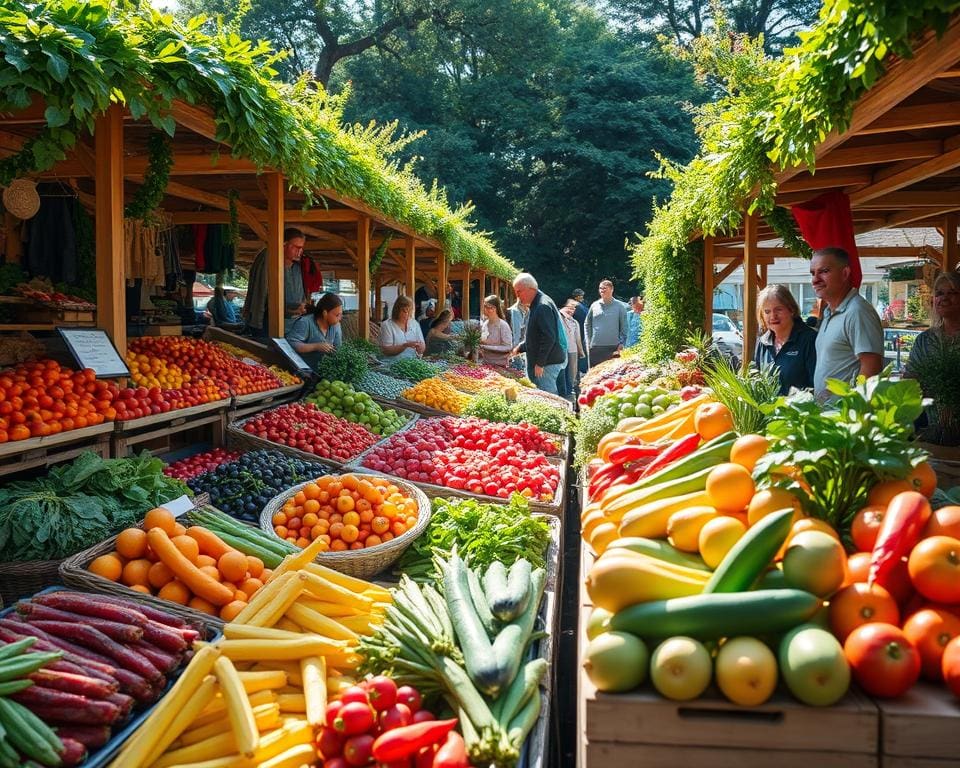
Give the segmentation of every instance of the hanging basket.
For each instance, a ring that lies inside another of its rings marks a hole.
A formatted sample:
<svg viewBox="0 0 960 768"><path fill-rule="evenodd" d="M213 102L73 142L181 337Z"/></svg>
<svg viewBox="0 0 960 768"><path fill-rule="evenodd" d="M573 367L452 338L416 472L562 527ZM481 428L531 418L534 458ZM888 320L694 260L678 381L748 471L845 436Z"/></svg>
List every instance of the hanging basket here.
<svg viewBox="0 0 960 768"><path fill-rule="evenodd" d="M27 179L15 179L4 189L2 197L4 209L19 219L26 220L36 215L40 206L40 198L36 188L36 183Z"/></svg>

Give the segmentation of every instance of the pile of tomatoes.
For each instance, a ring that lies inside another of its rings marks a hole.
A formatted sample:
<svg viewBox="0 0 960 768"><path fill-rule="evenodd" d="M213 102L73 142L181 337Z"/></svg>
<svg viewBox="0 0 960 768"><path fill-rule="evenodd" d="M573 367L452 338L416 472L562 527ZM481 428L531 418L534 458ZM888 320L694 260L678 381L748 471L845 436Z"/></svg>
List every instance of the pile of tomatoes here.
<svg viewBox="0 0 960 768"><path fill-rule="evenodd" d="M311 403L293 403L263 412L243 425L244 431L257 437L342 463L347 462L375 443L379 438L361 425L352 423L321 410Z"/></svg>
<svg viewBox="0 0 960 768"><path fill-rule="evenodd" d="M241 453L227 450L223 448L217 448L213 450L196 454L180 460L166 466L162 472L168 476L185 481L199 476L215 469L222 464L234 461L240 457Z"/></svg>
<svg viewBox="0 0 960 768"><path fill-rule="evenodd" d="M115 384L97 380L92 370L75 371L62 367L54 360L41 360L21 364L0 374L0 443L58 434L62 432L100 424L116 417L114 403L119 391Z"/></svg>
<svg viewBox="0 0 960 768"><path fill-rule="evenodd" d="M527 449L522 445L553 446L535 427L493 423L480 419L443 418L420 420L411 428L395 435L369 453L362 462L365 467L407 479L506 499L514 492L539 500L553 500L560 482L559 469L550 463L542 451Z"/></svg>

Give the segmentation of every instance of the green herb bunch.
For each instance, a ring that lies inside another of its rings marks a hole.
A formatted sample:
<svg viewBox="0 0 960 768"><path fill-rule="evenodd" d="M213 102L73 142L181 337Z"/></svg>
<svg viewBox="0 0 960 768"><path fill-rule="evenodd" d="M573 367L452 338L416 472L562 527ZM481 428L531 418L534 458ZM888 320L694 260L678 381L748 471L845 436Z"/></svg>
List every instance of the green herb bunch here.
<svg viewBox="0 0 960 768"><path fill-rule="evenodd" d="M332 381L341 381L351 384L358 384L368 372L369 368L368 355L361 346L356 344L352 340L344 343L334 352L322 356L316 366L316 371L321 379Z"/></svg>
<svg viewBox="0 0 960 768"><path fill-rule="evenodd" d="M595 454L600 440L608 433L615 430L620 417L618 413L601 407L593 407L580 416L575 442L575 455L574 462L577 467L584 467Z"/></svg>
<svg viewBox="0 0 960 768"><path fill-rule="evenodd" d="M761 434L769 420L769 409L764 407L775 402L779 396L780 386L779 374L775 366L765 365L758 369L752 367L743 373L734 370L724 358L714 358L704 369L705 382L713 391L713 396L730 410L735 430L740 434Z"/></svg>
<svg viewBox="0 0 960 768"><path fill-rule="evenodd" d="M440 371L440 368L417 358L405 358L397 360L390 365L389 370L391 374L399 378L414 382L419 382L437 376Z"/></svg>
<svg viewBox="0 0 960 768"><path fill-rule="evenodd" d="M827 521L846 537L854 515L865 504L868 491L877 481L906 477L914 466L924 460L927 454L912 441L913 422L922 412L922 394L915 380L892 381L881 376L858 380L856 387L837 380L828 380L828 390L837 397L834 410L827 410L808 392L779 399L770 409L772 417L766 429L771 442L769 452L758 461L755 473L760 485L786 488L798 497L808 515Z"/></svg>
<svg viewBox="0 0 960 768"><path fill-rule="evenodd" d="M560 435L574 431L576 427L576 419L563 409L541 402L526 401L509 403L503 395L498 392L482 392L473 396L461 415L474 416L499 423L515 423L526 422L538 427L542 431Z"/></svg>

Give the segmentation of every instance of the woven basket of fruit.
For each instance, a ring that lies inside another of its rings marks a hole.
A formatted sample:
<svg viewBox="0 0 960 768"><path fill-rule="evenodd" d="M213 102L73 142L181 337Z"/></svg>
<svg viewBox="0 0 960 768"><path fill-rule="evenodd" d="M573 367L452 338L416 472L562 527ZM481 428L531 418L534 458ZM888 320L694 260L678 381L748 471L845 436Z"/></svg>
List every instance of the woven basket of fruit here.
<svg viewBox="0 0 960 768"><path fill-rule="evenodd" d="M431 504L426 494L412 484L389 476L372 473L322 477L294 487L274 498L261 513L260 526L265 531L303 547L322 536L327 538L331 550L316 557L317 562L353 577L368 579L392 566L409 546L425 531L431 517Z"/></svg>

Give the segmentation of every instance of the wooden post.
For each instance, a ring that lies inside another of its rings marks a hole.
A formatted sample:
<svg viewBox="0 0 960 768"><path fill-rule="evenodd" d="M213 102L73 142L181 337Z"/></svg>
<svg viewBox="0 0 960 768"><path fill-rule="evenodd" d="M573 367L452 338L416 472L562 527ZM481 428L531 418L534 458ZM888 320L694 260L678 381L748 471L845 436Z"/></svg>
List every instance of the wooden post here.
<svg viewBox="0 0 960 768"><path fill-rule="evenodd" d="M358 271L357 288L358 292L359 336L363 339L369 339L370 331L370 277L369 273L370 259L370 220L368 216L361 216L357 223L357 267Z"/></svg>
<svg viewBox="0 0 960 768"><path fill-rule="evenodd" d="M745 214L745 235L743 269L744 274L743 309L743 353L742 357L743 369L747 370L750 363L756 342L758 329L756 311L757 290L756 269L758 255L758 215Z"/></svg>
<svg viewBox="0 0 960 768"><path fill-rule="evenodd" d="M445 307L446 297L446 288L448 280L448 265L445 255L442 251L438 253L437 302L436 312L437 316L442 312Z"/></svg>
<svg viewBox="0 0 960 768"><path fill-rule="evenodd" d="M416 293L415 275L416 253L414 237L407 237L405 241L405 282L407 295L412 299Z"/></svg>
<svg viewBox="0 0 960 768"><path fill-rule="evenodd" d="M383 303L382 298L382 276L379 270L375 278L374 289L374 318L377 323L381 323L382 313L382 307Z"/></svg>
<svg viewBox="0 0 960 768"><path fill-rule="evenodd" d="M464 272L462 296L461 315L464 320L469 319L470 315L471 287L471 269L469 263L464 266ZM480 299L481 309L483 297L481 295ZM481 313L482 318L482 308Z"/></svg>
<svg viewBox="0 0 960 768"><path fill-rule="evenodd" d="M96 252L97 326L106 331L122 356L126 352L125 271L123 215L124 197L123 160L123 130L122 107L118 104L112 104L103 115L97 118L95 128L95 234Z"/></svg>
<svg viewBox="0 0 960 768"><path fill-rule="evenodd" d="M284 335L284 320L285 314L283 245L284 219L284 179L281 173L269 173L264 175L267 192L267 246L266 261L267 285L267 329L270 337L280 337Z"/></svg>
<svg viewBox="0 0 960 768"><path fill-rule="evenodd" d="M703 279L704 323L703 329L708 338L712 336L713 320L712 322L713 308L714 278L714 240L713 236L706 236L704 240Z"/></svg>
<svg viewBox="0 0 960 768"><path fill-rule="evenodd" d="M760 290L766 287L768 283L768 263L761 263L759 266L759 275L758 286Z"/></svg>
<svg viewBox="0 0 960 768"><path fill-rule="evenodd" d="M491 294L499 295L500 287L500 281L498 277L492 278L492 283Z"/></svg>
<svg viewBox="0 0 960 768"><path fill-rule="evenodd" d="M943 269L945 272L950 271L956 271L958 264L958 256L960 256L960 246L957 239L958 233L958 213L952 212L945 216L944 232Z"/></svg>

